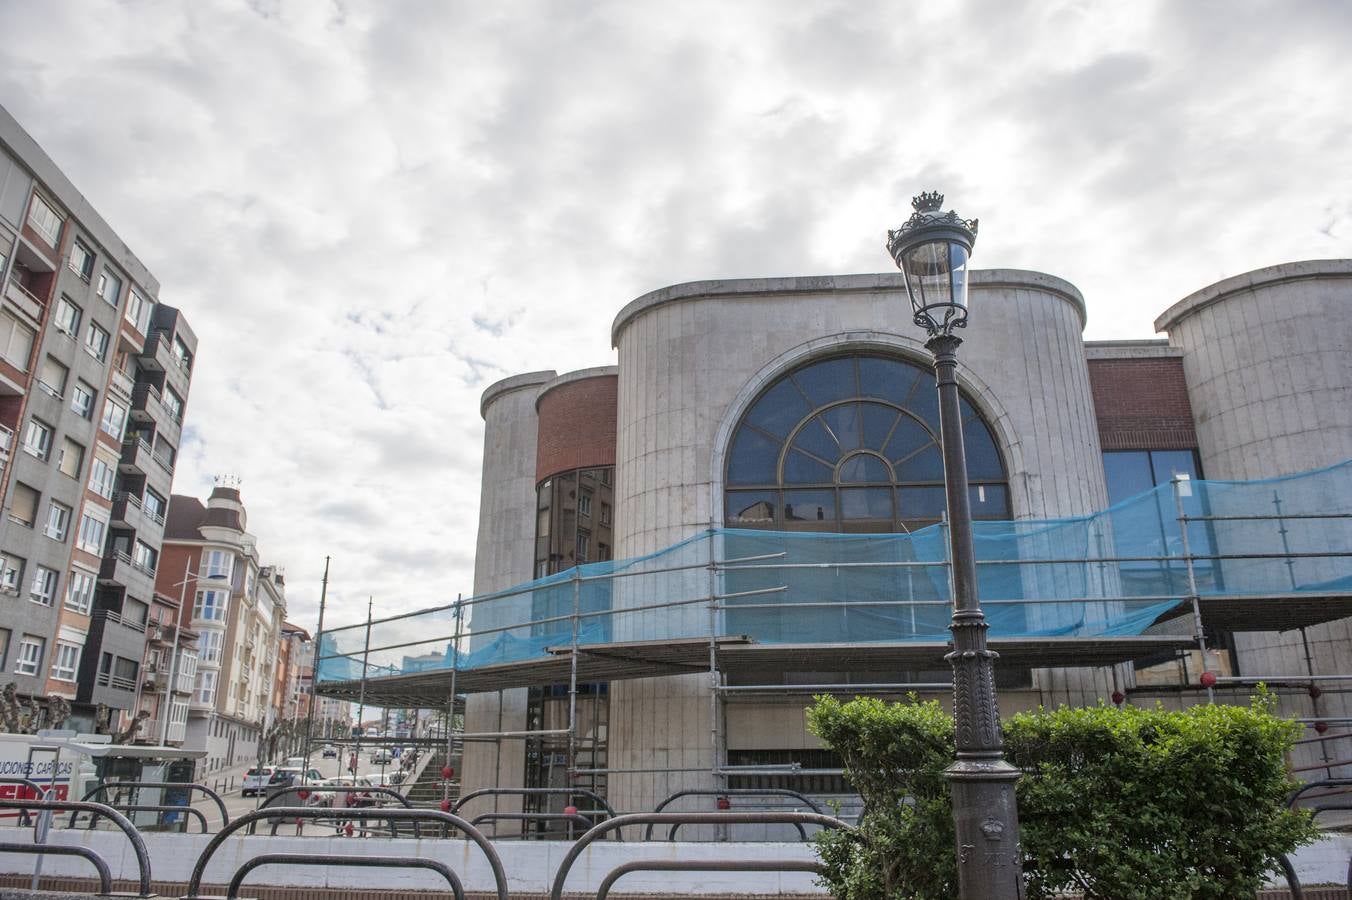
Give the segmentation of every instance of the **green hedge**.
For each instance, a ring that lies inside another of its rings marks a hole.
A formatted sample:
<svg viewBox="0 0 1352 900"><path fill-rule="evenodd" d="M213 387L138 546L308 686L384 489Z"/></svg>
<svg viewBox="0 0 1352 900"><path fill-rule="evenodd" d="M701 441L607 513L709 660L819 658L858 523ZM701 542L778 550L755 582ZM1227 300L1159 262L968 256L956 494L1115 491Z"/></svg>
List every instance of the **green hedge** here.
<svg viewBox="0 0 1352 900"><path fill-rule="evenodd" d="M1272 698L1260 693L1249 707L1210 705L1179 712L1131 707L1068 708L1017 715L1003 723L1007 754L1025 772L1017 791L1028 900L1054 897L1069 890L1097 900L1175 900L1252 897L1272 859L1314 839L1316 831L1307 813L1286 811L1283 799L1294 786L1283 757L1300 733L1300 725L1274 716ZM847 777L864 799L865 811L858 830L822 833L817 846L827 871L823 882L841 900L947 900L958 893L949 791L941 773L953 759L953 722L936 701L889 704L866 697L843 703L821 696L808 712L810 729L843 758Z"/></svg>

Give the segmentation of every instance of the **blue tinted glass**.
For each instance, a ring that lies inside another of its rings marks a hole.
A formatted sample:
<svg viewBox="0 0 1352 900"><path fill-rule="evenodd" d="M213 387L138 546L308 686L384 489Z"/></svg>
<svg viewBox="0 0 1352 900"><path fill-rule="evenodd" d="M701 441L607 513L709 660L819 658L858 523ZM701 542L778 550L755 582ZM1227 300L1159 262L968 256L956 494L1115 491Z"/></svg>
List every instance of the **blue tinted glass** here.
<svg viewBox="0 0 1352 900"><path fill-rule="evenodd" d="M932 372L922 372L917 378L915 388L907 400L906 408L923 421L937 434L939 433L939 419L937 386Z"/></svg>
<svg viewBox="0 0 1352 900"><path fill-rule="evenodd" d="M1167 451L1155 450L1150 453L1154 481L1156 485L1167 484L1171 482L1175 475L1183 474L1192 479L1198 478L1194 453L1190 450L1176 451Z"/></svg>
<svg viewBox="0 0 1352 900"><path fill-rule="evenodd" d="M970 486L970 501L971 512L974 518L1005 519L1009 518L1007 489L1005 485L996 485L986 484Z"/></svg>
<svg viewBox="0 0 1352 900"><path fill-rule="evenodd" d="M840 490L841 515L843 519L882 519L890 522L892 518L892 490L887 488L849 488Z"/></svg>
<svg viewBox="0 0 1352 900"><path fill-rule="evenodd" d="M898 413L889 407L871 403L860 403L863 431L861 447L881 451L885 442L897 421Z"/></svg>
<svg viewBox="0 0 1352 900"><path fill-rule="evenodd" d="M727 525L734 527L766 529L773 529L777 527L776 515L777 491L730 491L726 496L725 520Z"/></svg>
<svg viewBox="0 0 1352 900"><path fill-rule="evenodd" d="M836 358L817 363L793 374L795 380L815 406L821 406L856 396L856 385L854 369L854 360L850 358Z"/></svg>
<svg viewBox="0 0 1352 900"><path fill-rule="evenodd" d="M832 531L836 530L835 497L833 490L801 491L785 491L784 496L784 525L787 530L813 530Z"/></svg>
<svg viewBox="0 0 1352 900"><path fill-rule="evenodd" d="M1148 451L1114 451L1103 453L1103 460L1110 505L1150 490L1154 485Z"/></svg>
<svg viewBox="0 0 1352 900"><path fill-rule="evenodd" d="M821 420L831 432L842 450L847 452L858 449L861 445L861 422L858 405L854 403L849 403L826 410L821 416Z"/></svg>
<svg viewBox="0 0 1352 900"><path fill-rule="evenodd" d="M788 379L783 379L772 387L756 403L747 415L746 421L780 437L785 437L811 410L802 394Z"/></svg>
<svg viewBox="0 0 1352 900"><path fill-rule="evenodd" d="M917 379L925 374L924 370L916 366L896 360L873 357L863 357L859 360L861 396L878 398L892 403L898 406L904 406L908 397L911 393Z"/></svg>
<svg viewBox="0 0 1352 900"><path fill-rule="evenodd" d="M1004 475L1001 459L990 431L980 419L973 419L964 426L964 445L969 477L973 479L992 478L1000 478Z"/></svg>
<svg viewBox="0 0 1352 900"><path fill-rule="evenodd" d="M905 482L943 481L944 475L942 454L938 445L934 444L914 456L900 462L895 466L897 473L897 481Z"/></svg>
<svg viewBox="0 0 1352 900"><path fill-rule="evenodd" d="M800 430L794 440L794 446L817 456L833 466L842 454L840 446L822 424L820 417L811 420Z"/></svg>
<svg viewBox="0 0 1352 900"><path fill-rule="evenodd" d="M790 450L785 459L783 478L784 484L810 484L833 483L833 469L806 455L797 450Z"/></svg>
<svg viewBox="0 0 1352 900"><path fill-rule="evenodd" d="M934 442L935 438L920 423L908 416L903 416L883 451L884 456L894 462L909 456L918 450Z"/></svg>
<svg viewBox="0 0 1352 900"><path fill-rule="evenodd" d="M901 488L897 490L900 515L902 519L941 519L946 511L946 499L945 490L942 486Z"/></svg>
<svg viewBox="0 0 1352 900"><path fill-rule="evenodd" d="M782 444L752 429L743 427L738 432L733 444L728 466L728 483L732 485L755 484L774 484L776 480L776 469Z"/></svg>
<svg viewBox="0 0 1352 900"><path fill-rule="evenodd" d="M882 460L870 455L860 454L847 459L839 468L839 482L844 483L889 483L891 480L889 468Z"/></svg>

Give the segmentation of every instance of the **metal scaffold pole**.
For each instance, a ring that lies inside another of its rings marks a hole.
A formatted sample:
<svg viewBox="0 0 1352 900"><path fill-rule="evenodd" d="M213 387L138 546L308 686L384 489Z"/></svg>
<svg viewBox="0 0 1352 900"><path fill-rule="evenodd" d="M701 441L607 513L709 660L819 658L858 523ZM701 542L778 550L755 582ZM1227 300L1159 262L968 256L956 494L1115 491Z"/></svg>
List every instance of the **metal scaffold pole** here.
<svg viewBox="0 0 1352 900"><path fill-rule="evenodd" d="M362 740L365 736L365 729L362 725L364 715L365 697L368 677L370 644L372 617L373 597L368 597L368 612L365 630L362 670L359 692L359 707L357 719L358 734L354 746L354 756L349 762L350 773L355 777L355 770L360 760Z"/></svg>
<svg viewBox="0 0 1352 900"><path fill-rule="evenodd" d="M568 732L567 737L567 775L570 787L575 778L577 741L577 694L580 614L581 596L580 565L573 568L572 585L572 599L570 665ZM574 824L570 819L566 826L568 840L574 839Z"/></svg>
<svg viewBox="0 0 1352 900"><path fill-rule="evenodd" d="M450 767L453 756L455 713L457 694L457 678L463 622L463 595L458 593L454 615L455 627L451 650L452 663L450 685L450 695L446 723L446 759L443 768ZM443 777L443 801L450 801L451 779Z"/></svg>
<svg viewBox="0 0 1352 900"><path fill-rule="evenodd" d="M1186 476L1176 475L1171 482L1175 501L1176 513L1179 524L1184 560L1188 582L1189 598L1193 611L1195 635L1201 655L1201 678L1206 690L1208 703L1215 703L1214 687L1208 683L1209 664L1193 556L1191 552L1187 517L1184 508L1183 497L1191 494L1190 480Z"/></svg>
<svg viewBox="0 0 1352 900"><path fill-rule="evenodd" d="M718 566L715 540L716 532L711 523L709 531L708 554L709 668L710 688L710 729L712 773L721 790L727 788L727 778L723 771L724 741L721 725L721 696L717 654L718 618ZM720 824L717 828L716 840L726 841L728 837L727 827Z"/></svg>
<svg viewBox="0 0 1352 900"><path fill-rule="evenodd" d="M317 685L320 675L320 657L322 650L322 642L327 588L329 573L330 557L326 555L323 577L321 583L321 595L319 605L318 623L314 645L308 714L306 720L306 726L304 747L305 771L309 772L311 761L313 729L313 723L317 708Z"/></svg>

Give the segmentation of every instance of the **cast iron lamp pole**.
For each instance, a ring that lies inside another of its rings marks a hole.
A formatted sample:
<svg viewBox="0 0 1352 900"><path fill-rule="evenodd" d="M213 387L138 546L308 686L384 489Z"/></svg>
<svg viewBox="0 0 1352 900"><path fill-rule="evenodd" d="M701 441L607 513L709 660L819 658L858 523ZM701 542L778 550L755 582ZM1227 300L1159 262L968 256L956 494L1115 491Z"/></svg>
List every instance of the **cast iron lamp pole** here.
<svg viewBox="0 0 1352 900"><path fill-rule="evenodd" d="M959 339L953 330L967 326L967 263L977 232L977 220L962 220L954 211L942 212L943 195L933 191L913 198L914 213L901 228L888 232L887 248L904 276L916 324L925 328L929 336L926 346L933 356L940 407L940 423L948 515L954 610L950 627L954 650L946 656L953 669L956 760L944 773L951 787L956 834L960 897L964 900L1020 900L1023 896L1015 785L1021 773L1004 759L993 672L996 653L987 648L987 624L978 599L969 492L956 373Z"/></svg>

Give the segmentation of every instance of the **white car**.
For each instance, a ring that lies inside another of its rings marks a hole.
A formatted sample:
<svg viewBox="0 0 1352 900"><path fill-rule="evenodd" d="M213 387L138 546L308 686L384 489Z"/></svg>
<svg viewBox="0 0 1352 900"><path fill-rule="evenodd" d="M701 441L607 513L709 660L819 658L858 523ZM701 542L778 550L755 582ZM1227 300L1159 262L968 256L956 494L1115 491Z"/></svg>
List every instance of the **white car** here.
<svg viewBox="0 0 1352 900"><path fill-rule="evenodd" d="M268 785L276 771L276 767L268 766L251 768L247 771L241 786L241 796L247 797L266 792Z"/></svg>

